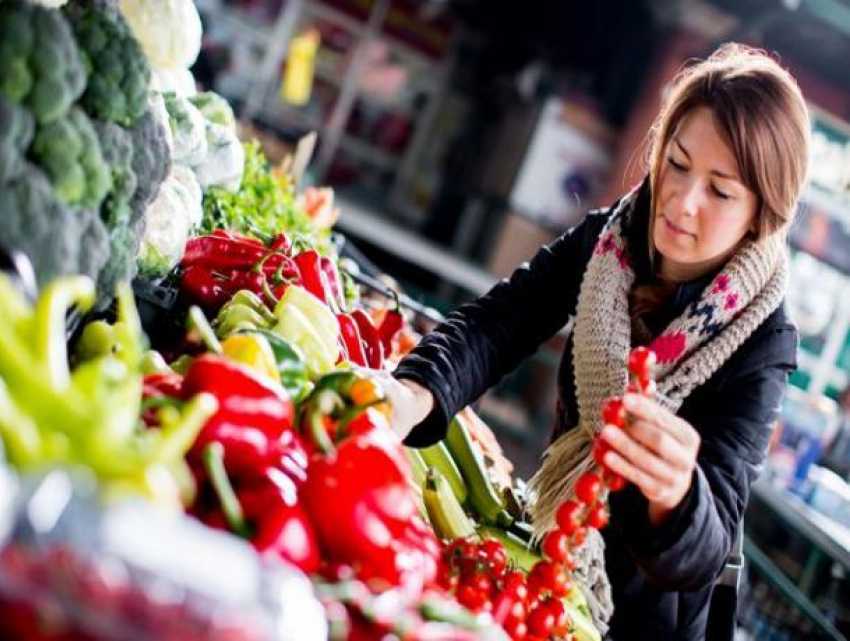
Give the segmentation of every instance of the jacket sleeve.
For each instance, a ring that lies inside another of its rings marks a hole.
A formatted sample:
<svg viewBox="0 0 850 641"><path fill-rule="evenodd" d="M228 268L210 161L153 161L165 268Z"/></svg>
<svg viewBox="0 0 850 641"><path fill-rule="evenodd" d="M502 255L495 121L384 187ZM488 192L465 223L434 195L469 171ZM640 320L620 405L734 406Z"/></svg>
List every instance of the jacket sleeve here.
<svg viewBox="0 0 850 641"><path fill-rule="evenodd" d="M727 372L712 394L703 394L692 406L687 418L700 433L702 442L691 488L682 503L662 526L655 528L648 522L648 502L634 486L611 496L612 525L620 531L636 563L650 582L665 590L676 591L695 590L709 585L720 573L725 563L748 501L750 486L760 472L786 387L789 373L796 368L797 333L791 325L782 325L757 336L727 363Z"/></svg>
<svg viewBox="0 0 850 641"><path fill-rule="evenodd" d="M501 281L484 296L460 307L424 338L416 348L400 362L394 373L397 378L414 380L431 391L435 399L435 407L429 416L408 435L405 444L418 447L427 446L444 438L449 420L461 409L481 395L566 324L575 307L582 276L595 241L607 217L602 214L589 214L583 222L539 250L530 262L522 265L507 279Z"/></svg>

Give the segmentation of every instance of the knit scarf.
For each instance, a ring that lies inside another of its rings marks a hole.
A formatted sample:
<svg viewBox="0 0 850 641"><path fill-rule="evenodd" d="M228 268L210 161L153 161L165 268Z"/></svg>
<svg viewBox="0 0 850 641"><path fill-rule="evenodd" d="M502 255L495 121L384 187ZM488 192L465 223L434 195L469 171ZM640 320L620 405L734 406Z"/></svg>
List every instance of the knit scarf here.
<svg viewBox="0 0 850 641"><path fill-rule="evenodd" d="M536 498L530 508L537 538L555 527L556 508L565 500L574 496L574 484L580 475L594 466L590 444L602 428L601 405L606 398L624 393L629 378L625 364L632 345L628 296L636 275L630 263L624 228L632 217L638 194L637 189L620 201L598 239L585 272L579 294L573 336L573 360L579 421L577 427L560 436L545 452L541 467L529 482L530 495ZM774 237L762 242L751 241L740 248L704 290L649 346L658 355L656 401L674 413L693 390L707 381L767 317L779 306L784 295L787 272L787 257L781 238ZM595 623L604 632L614 610L604 566L604 548L600 534L593 531L579 551L574 579L585 588Z"/></svg>

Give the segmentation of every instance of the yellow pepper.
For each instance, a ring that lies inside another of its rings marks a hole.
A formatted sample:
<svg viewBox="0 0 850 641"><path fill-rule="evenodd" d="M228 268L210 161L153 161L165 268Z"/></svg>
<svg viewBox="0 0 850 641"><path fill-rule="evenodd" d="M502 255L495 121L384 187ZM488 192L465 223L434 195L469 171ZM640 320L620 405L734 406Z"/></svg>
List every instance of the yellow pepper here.
<svg viewBox="0 0 850 641"><path fill-rule="evenodd" d="M280 378L275 357L267 339L260 334L246 333L244 334L234 334L225 339L222 343L222 348L224 355L268 377L276 383L280 383Z"/></svg>

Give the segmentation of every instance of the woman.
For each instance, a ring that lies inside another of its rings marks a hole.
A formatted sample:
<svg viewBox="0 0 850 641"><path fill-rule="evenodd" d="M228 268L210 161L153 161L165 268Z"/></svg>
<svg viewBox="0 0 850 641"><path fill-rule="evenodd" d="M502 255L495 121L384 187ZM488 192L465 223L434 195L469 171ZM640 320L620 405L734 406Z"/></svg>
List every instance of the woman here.
<svg viewBox="0 0 850 641"><path fill-rule="evenodd" d="M809 127L807 109L794 79L770 58L744 46L727 45L678 76L654 125L648 178L611 208L590 213L582 223L553 242L483 297L458 309L399 364L389 390L396 408L395 428L415 447L441 440L449 417L480 395L575 316L575 323L558 375L559 400L554 438L531 485L538 495L532 513L538 534L552 527L555 508L570 495L575 478L592 464L589 443L597 433L611 446L604 463L631 482L628 488L610 497L611 522L604 532L604 571L601 536L588 540L577 579L591 591L595 622L604 628L608 620L612 639L702 639L713 582L725 564L748 499L749 488L760 468L789 374L795 367L797 334L782 305L787 274L786 235L806 173ZM626 395L632 425L623 430L600 425L600 404L605 398L623 393L627 382L625 363L630 348L647 344L659 355L658 394L652 400Z"/></svg>

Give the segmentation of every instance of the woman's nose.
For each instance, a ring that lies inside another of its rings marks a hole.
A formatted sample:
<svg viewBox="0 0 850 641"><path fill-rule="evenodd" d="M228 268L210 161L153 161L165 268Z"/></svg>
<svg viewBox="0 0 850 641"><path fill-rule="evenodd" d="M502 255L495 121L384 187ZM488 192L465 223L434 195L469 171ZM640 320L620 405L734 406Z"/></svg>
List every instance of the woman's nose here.
<svg viewBox="0 0 850 641"><path fill-rule="evenodd" d="M684 188L681 197L682 214L689 216L696 216L700 207L701 191L699 185L696 181L688 183Z"/></svg>

